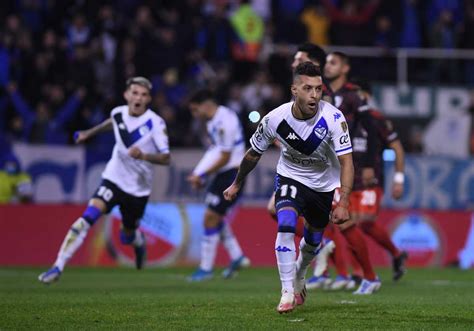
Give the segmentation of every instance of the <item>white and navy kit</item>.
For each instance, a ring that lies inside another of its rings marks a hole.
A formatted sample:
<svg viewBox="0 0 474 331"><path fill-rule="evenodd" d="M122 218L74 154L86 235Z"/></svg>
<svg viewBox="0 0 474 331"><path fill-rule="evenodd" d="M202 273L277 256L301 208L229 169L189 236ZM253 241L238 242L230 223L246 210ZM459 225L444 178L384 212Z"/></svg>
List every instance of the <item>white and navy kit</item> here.
<svg viewBox="0 0 474 331"><path fill-rule="evenodd" d="M169 153L168 137L164 120L150 109L140 116L131 116L127 105L114 108L111 113L115 139L115 143L111 157L102 175L103 181L94 196L103 200L107 205L108 211L116 205L120 206L124 221L130 217L135 221L142 216L146 203L151 192L153 175L153 164L147 161L135 159L128 155L129 147L138 147L144 154Z"/></svg>
<svg viewBox="0 0 474 331"><path fill-rule="evenodd" d="M193 172L196 175L202 175L219 159L222 152L230 152L230 158L227 164L217 171L216 175L207 188L206 201L209 208L224 216L229 207L236 201L230 202L223 199L222 193L234 180L239 166L245 152L245 144L241 125L238 117L235 112L223 106L219 106L213 118L207 122L207 131L210 141L210 145Z"/></svg>
<svg viewBox="0 0 474 331"><path fill-rule="evenodd" d="M328 218L334 189L340 186L340 165L338 156L353 152L352 148L347 123L342 113L332 105L324 101L320 101L318 111L314 117L304 120L296 119L292 113L293 102L286 103L275 109L264 117L250 140L252 148L259 153L264 153L276 138L281 144L281 154L277 165L276 194L276 209L289 205L295 207L309 222L321 220L326 225Z"/></svg>

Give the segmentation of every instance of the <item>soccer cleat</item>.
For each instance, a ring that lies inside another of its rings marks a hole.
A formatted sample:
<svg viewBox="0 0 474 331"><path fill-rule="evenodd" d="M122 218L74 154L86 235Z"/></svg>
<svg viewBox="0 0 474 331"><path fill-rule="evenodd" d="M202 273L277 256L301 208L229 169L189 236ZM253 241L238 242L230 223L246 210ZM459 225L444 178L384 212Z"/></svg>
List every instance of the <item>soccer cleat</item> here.
<svg viewBox="0 0 474 331"><path fill-rule="evenodd" d="M372 294L378 290L381 286L381 281L377 278L376 280L372 281L366 280L368 279L363 279L363 280L359 287L353 294L358 295L368 295Z"/></svg>
<svg viewBox="0 0 474 331"><path fill-rule="evenodd" d="M226 279L229 279L236 275L237 271L243 268L249 267L251 263L249 259L245 256L241 256L241 257L231 262L229 266L222 272L222 277Z"/></svg>
<svg viewBox="0 0 474 331"><path fill-rule="evenodd" d="M283 291L282 292L282 296L279 305L277 306L277 310L280 314L284 313L288 313L292 311L296 306L296 302L294 293L291 293L285 290Z"/></svg>
<svg viewBox="0 0 474 331"><path fill-rule="evenodd" d="M61 271L58 267L54 266L47 271L39 275L38 278L39 281L45 284L50 284L56 281L58 281L61 275Z"/></svg>
<svg viewBox="0 0 474 331"><path fill-rule="evenodd" d="M345 289L351 280L347 277L346 277L339 275L338 275L332 283L325 288L328 290L335 290L333 291Z"/></svg>
<svg viewBox="0 0 474 331"><path fill-rule="evenodd" d="M406 251L402 251L399 257L393 259L392 263L393 267L393 281L397 281L406 273L405 262L408 258L408 254Z"/></svg>
<svg viewBox="0 0 474 331"><path fill-rule="evenodd" d="M303 305L305 301L307 293L306 286L303 285L303 289L302 290L295 293L295 301L296 305Z"/></svg>
<svg viewBox="0 0 474 331"><path fill-rule="evenodd" d="M138 270L142 269L146 261L146 243L144 234L141 231L140 234L143 238L143 244L140 246L136 246L134 247L135 257L135 263L136 267Z"/></svg>
<svg viewBox="0 0 474 331"><path fill-rule="evenodd" d="M312 276L312 277L308 279L306 283L306 287L308 290L313 289L321 288L325 288L329 286L331 282L331 280L329 277L323 276L315 277L317 276Z"/></svg>
<svg viewBox="0 0 474 331"><path fill-rule="evenodd" d="M354 290L356 288L357 284L355 280L351 279L350 279L345 287L345 290Z"/></svg>
<svg viewBox="0 0 474 331"><path fill-rule="evenodd" d="M317 255L315 259L315 263L316 265L314 271L314 276L321 276L325 271L327 269L329 257L331 253L332 253L336 246L334 242L334 241L331 240L323 246Z"/></svg>
<svg viewBox="0 0 474 331"><path fill-rule="evenodd" d="M212 277L213 279L213 272L212 270L208 271L206 271L200 268L198 268L189 278L188 276L188 281L193 282L199 282L211 279Z"/></svg>
<svg viewBox="0 0 474 331"><path fill-rule="evenodd" d="M306 282L304 276L303 278L297 279L295 277L294 283L295 297L296 305L302 305L304 304L307 293L306 286Z"/></svg>

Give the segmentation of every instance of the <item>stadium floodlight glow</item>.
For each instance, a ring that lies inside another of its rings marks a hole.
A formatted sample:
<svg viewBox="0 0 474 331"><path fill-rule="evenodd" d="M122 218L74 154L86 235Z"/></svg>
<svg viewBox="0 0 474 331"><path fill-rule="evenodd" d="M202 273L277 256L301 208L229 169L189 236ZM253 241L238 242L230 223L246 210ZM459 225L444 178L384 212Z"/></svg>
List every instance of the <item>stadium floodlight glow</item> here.
<svg viewBox="0 0 474 331"><path fill-rule="evenodd" d="M253 112L250 112L248 116L249 120L253 123L255 123L259 122L261 117L259 112L255 111L251 111Z"/></svg>

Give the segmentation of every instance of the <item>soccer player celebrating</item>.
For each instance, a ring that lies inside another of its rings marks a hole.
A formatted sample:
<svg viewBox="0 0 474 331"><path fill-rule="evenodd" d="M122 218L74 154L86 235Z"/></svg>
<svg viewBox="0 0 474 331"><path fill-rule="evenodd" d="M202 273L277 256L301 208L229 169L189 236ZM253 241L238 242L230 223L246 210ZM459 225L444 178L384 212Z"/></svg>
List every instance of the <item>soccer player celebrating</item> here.
<svg viewBox="0 0 474 331"><path fill-rule="evenodd" d="M347 124L342 113L330 104L321 100L323 85L320 69L311 62L305 62L298 65L295 70L291 89L294 100L275 109L264 117L250 140L251 148L246 152L234 181L223 193L226 200L231 201L237 197L242 187L245 178L257 164L261 156L277 138L281 145L281 153L277 168L276 206L278 223L278 232L275 245L276 256L282 287L282 295L276 311L283 313L292 311L297 304L303 304L306 296L305 283L305 275L308 267L320 248L323 232L330 219L335 223L343 223L349 219L348 207L354 172L352 161L352 149ZM300 253L296 261L296 250L294 240L296 223L299 215L305 216L304 235L299 244ZM338 206L331 212L334 189L341 186L341 198Z"/></svg>
<svg viewBox="0 0 474 331"><path fill-rule="evenodd" d="M208 135L210 139L210 146L188 179L193 188L198 189L204 186L207 178L213 176L212 180L208 186L205 199L207 206L204 217L204 225L205 231L201 244L201 260L199 268L190 276L189 281L202 281L213 277L213 268L219 242L221 239L231 259L230 266L223 271L223 278L231 278L237 270L250 264L249 258L244 256L241 248L229 225L223 219L236 200L230 201L223 199L222 194L223 190L229 186L236 176L239 163L245 153L245 145L241 125L236 113L223 106L218 105L211 91L207 90L199 90L190 98L189 107L194 117L206 121Z"/></svg>
<svg viewBox="0 0 474 331"><path fill-rule="evenodd" d="M121 243L134 246L137 269L141 269L146 261L145 237L138 227L151 191L153 168L153 164L168 165L170 161L168 138L164 120L146 106L151 100L150 93L152 86L149 80L143 77L134 77L127 80L124 95L127 105L117 107L112 110L110 118L98 125L88 130L76 132L75 139L76 143L81 143L101 132L113 129L116 141L111 158L102 174L102 181L81 217L74 222L64 239L53 267L39 276L40 281L47 284L58 280L66 264L82 244L89 230L101 216L110 212L114 206L119 206L122 216L123 227L120 236Z"/></svg>

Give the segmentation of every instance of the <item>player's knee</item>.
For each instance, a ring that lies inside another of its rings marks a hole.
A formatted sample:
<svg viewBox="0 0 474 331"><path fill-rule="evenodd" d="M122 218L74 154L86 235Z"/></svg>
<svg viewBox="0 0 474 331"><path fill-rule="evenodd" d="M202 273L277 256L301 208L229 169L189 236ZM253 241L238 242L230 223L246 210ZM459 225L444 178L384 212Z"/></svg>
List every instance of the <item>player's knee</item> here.
<svg viewBox="0 0 474 331"><path fill-rule="evenodd" d="M102 212L99 208L95 207L97 206L89 205L84 212L82 216L82 218L86 220L90 225L92 225L102 216Z"/></svg>
<svg viewBox="0 0 474 331"><path fill-rule="evenodd" d="M313 246L319 246L320 242L321 243L323 236L323 231L312 231L309 229L305 227L304 230L304 238L306 243Z"/></svg>
<svg viewBox="0 0 474 331"><path fill-rule="evenodd" d="M130 245L134 242L135 238L135 231L133 230L126 230L122 229L120 232L120 242L125 245Z"/></svg>
<svg viewBox="0 0 474 331"><path fill-rule="evenodd" d="M278 224L278 232L288 232L295 233L298 216L296 211L292 209L282 209L284 210L279 210L277 214Z"/></svg>

